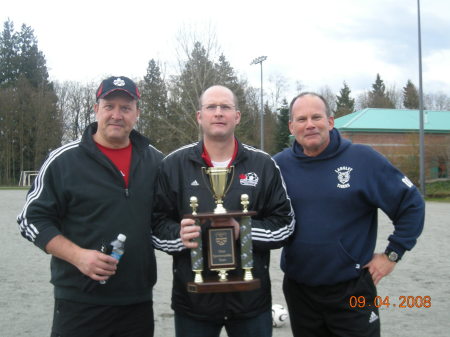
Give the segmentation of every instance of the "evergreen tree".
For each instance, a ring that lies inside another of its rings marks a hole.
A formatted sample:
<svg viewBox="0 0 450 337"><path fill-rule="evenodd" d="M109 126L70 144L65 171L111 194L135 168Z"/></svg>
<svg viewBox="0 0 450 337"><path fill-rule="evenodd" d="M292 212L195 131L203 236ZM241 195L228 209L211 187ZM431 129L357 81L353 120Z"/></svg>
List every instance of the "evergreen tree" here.
<svg viewBox="0 0 450 337"><path fill-rule="evenodd" d="M153 58L149 62L146 74L142 85L140 106L141 113L138 125L138 129L149 138L152 144L163 152L169 152L173 147L172 140L167 135L173 132L171 128L174 122L174 117L168 114L168 92L166 84L162 76L160 66Z"/></svg>
<svg viewBox="0 0 450 337"><path fill-rule="evenodd" d="M419 96L418 91L416 87L412 82L411 80L408 80L406 85L403 89L403 104L405 108L410 109L419 109Z"/></svg>
<svg viewBox="0 0 450 337"><path fill-rule="evenodd" d="M231 66L222 53L219 58L218 63L215 64L215 69L217 72L216 84L225 86L232 90L236 96L238 101L238 107L241 112L241 121L235 132L236 136L243 142L255 146L259 138L259 133L258 135L254 132L257 121L259 118L258 107L249 103L249 98L254 97L246 94L247 81L239 80L234 69Z"/></svg>
<svg viewBox="0 0 450 337"><path fill-rule="evenodd" d="M284 148L289 147L290 134L289 127L289 119L290 121L288 101L284 99L281 107L278 111L277 121L276 144L276 152L281 152Z"/></svg>
<svg viewBox="0 0 450 337"><path fill-rule="evenodd" d="M34 87L49 85L48 80L48 74L46 66L46 62L42 52L38 50L37 41L30 26L22 25L21 31L19 35L20 53L19 63L20 73L26 77Z"/></svg>
<svg viewBox="0 0 450 337"><path fill-rule="evenodd" d="M354 112L355 100L352 98L350 96L351 91L345 81L344 81L343 85L345 86L340 90L340 94L336 96L336 105L335 118L338 118Z"/></svg>
<svg viewBox="0 0 450 337"><path fill-rule="evenodd" d="M50 149L60 145L62 130L61 118L56 107L57 100L52 83L48 82L48 74L43 54L38 49L37 42L32 29L23 24L20 32L15 32L13 23L9 20L4 23L4 28L0 38L0 96L8 98L4 105L0 105L0 109L7 109L0 112L0 117L3 121L0 125L0 137L1 151L0 171L2 171L0 183L10 184L18 180L21 170L36 170ZM12 145L2 146L6 144Z"/></svg>
<svg viewBox="0 0 450 337"><path fill-rule="evenodd" d="M386 88L384 83L379 74L377 74L376 80L372 85L372 89L369 93L369 108L387 108L391 109L395 108L395 105L386 92Z"/></svg>
<svg viewBox="0 0 450 337"><path fill-rule="evenodd" d="M14 32L14 23L8 20L4 24L4 28L2 33L0 37L0 87L11 86L17 80L18 74L19 55L19 51L18 34Z"/></svg>
<svg viewBox="0 0 450 337"><path fill-rule="evenodd" d="M218 63L215 64L215 69L217 72L217 83L221 83L219 84L229 87L237 86L238 80L233 68L230 65L223 54L221 54L219 58Z"/></svg>
<svg viewBox="0 0 450 337"><path fill-rule="evenodd" d="M173 126L179 146L200 139L200 133L196 118L196 112L199 108L198 99L203 91L217 82L217 73L215 69L213 61L209 59L209 53L200 42L195 42L192 51L187 55L188 59L184 64L180 75L173 78L171 89L170 106L172 112L177 114L178 124Z"/></svg>

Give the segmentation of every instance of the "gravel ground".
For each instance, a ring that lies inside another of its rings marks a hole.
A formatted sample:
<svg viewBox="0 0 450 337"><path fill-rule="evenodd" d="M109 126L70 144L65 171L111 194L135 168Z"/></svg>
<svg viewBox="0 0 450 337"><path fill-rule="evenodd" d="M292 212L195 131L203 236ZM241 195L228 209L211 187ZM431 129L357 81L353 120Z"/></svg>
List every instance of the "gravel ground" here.
<svg viewBox="0 0 450 337"><path fill-rule="evenodd" d="M423 337L427 336L442 337L449 336L450 326L450 254L445 239L450 239L450 203L428 202L425 229L414 250L406 254L391 275L381 281L378 287L378 294L383 297L389 296L391 307L380 309L382 336L404 337ZM34 337L49 336L53 309L53 301L52 288L49 282L49 257L33 245L20 236L15 219L23 206L26 192L22 190L0 190L0 227L3 233L0 237L1 272L0 277L0 337ZM171 277L170 269L171 257L157 251L158 267L158 282L154 290L155 336L169 337L174 335L173 324L173 313L170 307ZM271 276L272 280L273 303L286 305L281 288L283 274L279 268L279 250L272 252ZM400 308L401 296L409 297L429 296L431 300L431 308ZM376 251L384 250L386 239L393 228L385 214L380 213L379 222L379 237ZM274 329L273 337L284 337L291 336L289 321L284 326Z"/></svg>

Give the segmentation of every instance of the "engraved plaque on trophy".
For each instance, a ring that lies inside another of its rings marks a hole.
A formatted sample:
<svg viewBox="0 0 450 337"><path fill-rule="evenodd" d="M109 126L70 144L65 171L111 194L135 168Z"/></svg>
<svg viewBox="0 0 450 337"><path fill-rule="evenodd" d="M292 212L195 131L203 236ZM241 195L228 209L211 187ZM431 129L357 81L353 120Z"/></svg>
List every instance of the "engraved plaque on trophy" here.
<svg viewBox="0 0 450 337"><path fill-rule="evenodd" d="M240 254L241 265L237 266L237 250L233 227L229 226L207 228L207 242L203 244L201 236L193 240L199 244L197 248L191 249L191 261L194 278L193 282L189 282L187 286L189 292L203 293L220 292L251 291L260 287L260 279L254 279L251 270L253 266L253 259L251 235L251 224L250 217L257 212L247 210L249 204L248 195L242 193L241 200L242 210L230 211L226 210L223 205L223 200L232 182L234 166L228 168L216 167L202 168L202 174L209 177L210 189L215 200L216 207L212 212L196 213L199 202L195 196L191 197L190 204L193 212L184 216L195 219L196 225L200 226L200 220L205 219L226 218L235 217L239 219L240 232ZM202 274L204 270L203 249L206 249L207 263L208 270L217 271L217 276L213 278L204 278ZM244 277L229 276L228 271L239 268L243 270ZM231 179L228 178L231 173Z"/></svg>

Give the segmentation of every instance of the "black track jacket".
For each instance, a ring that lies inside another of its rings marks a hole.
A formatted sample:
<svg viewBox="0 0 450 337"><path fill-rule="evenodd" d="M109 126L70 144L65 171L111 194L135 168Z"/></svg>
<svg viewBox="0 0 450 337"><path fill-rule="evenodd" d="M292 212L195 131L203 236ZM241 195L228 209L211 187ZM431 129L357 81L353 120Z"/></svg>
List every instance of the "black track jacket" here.
<svg viewBox="0 0 450 337"><path fill-rule="evenodd" d="M238 152L233 163L234 171L232 184L224 199L224 207L228 210L241 210L240 197L243 193L248 194L250 203L248 209L258 213L251 218L254 267L252 271L254 277L261 279L261 289L243 292L198 294L187 292L187 283L194 280L194 274L191 269L190 251L182 244L179 233L181 220L185 214L192 213L189 200L192 195L198 198L198 212L211 212L215 207L214 199L202 174L201 168L207 166L201 156L204 142L200 142L185 146L168 155L162 162L155 197L153 239L154 247L173 255L173 280L172 307L175 311L199 320L214 320L219 322L224 320L253 317L271 308L271 287L269 275L270 249L280 248L286 244L294 229L293 211L278 167L268 154L238 142ZM229 272L230 276L243 273L239 269ZM211 275L206 273L207 260L204 256L205 265L203 276ZM201 226L204 235L205 229L207 223ZM203 235L203 245L206 246L206 237ZM239 242L237 242L239 264ZM215 271L212 275L217 275Z"/></svg>
<svg viewBox="0 0 450 337"><path fill-rule="evenodd" d="M51 260L51 281L55 288L55 298L101 305L125 305L151 300L152 296L152 288L156 281L156 264L154 252L151 242L151 209L153 201L153 192L157 171L163 157L162 153L149 145L148 139L133 130L130 135L132 146L132 155L128 188L125 187L124 180L116 166L99 150L92 138L97 128L97 124L93 123L85 130L82 139L65 145L51 152L41 168L27 196L26 203L18 219L21 234L43 250L49 241L59 233L83 248L99 249L102 243L108 243L115 239L120 232L126 235L125 252L119 264L115 275L111 277L105 285L97 286L92 292L87 292L82 289L88 279L74 266L54 256Z"/></svg>

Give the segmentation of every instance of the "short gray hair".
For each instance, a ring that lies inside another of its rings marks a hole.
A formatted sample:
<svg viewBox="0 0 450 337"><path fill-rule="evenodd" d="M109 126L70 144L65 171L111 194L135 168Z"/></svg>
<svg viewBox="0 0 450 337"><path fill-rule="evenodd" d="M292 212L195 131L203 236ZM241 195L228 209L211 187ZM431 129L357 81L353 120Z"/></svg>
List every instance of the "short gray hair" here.
<svg viewBox="0 0 450 337"><path fill-rule="evenodd" d="M319 98L324 104L326 108L325 110L327 117L331 117L334 115L333 114L328 103L325 98L321 95L317 93L313 92L302 92L293 98L290 104L289 109L289 118L291 122L292 120L292 110L293 106L297 99L298 99L304 96L313 96Z"/></svg>

